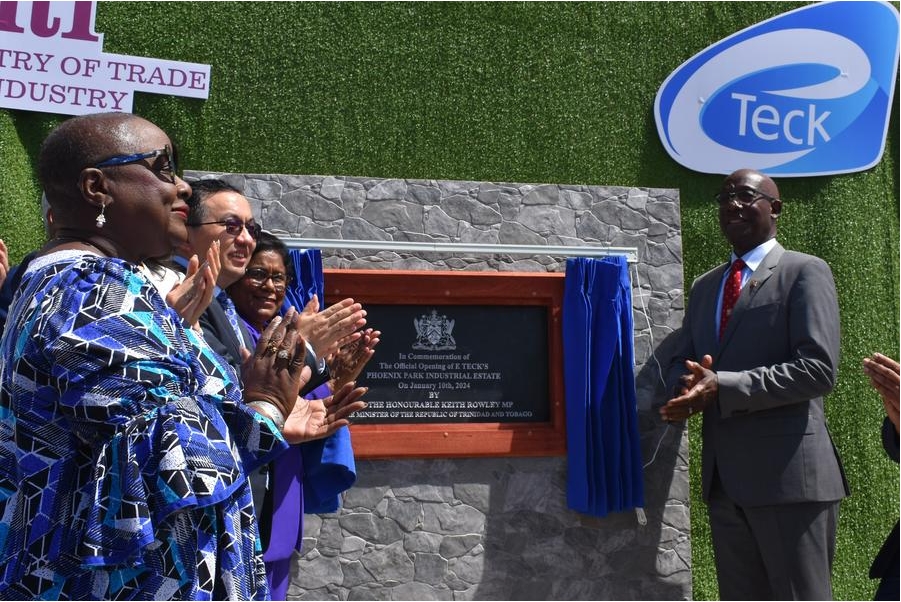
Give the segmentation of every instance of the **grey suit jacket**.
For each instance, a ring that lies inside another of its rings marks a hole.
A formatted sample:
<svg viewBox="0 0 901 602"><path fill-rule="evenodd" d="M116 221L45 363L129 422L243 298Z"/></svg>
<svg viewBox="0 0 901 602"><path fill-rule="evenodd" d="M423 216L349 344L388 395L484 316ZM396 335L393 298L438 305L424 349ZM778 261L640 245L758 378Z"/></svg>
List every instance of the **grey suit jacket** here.
<svg viewBox="0 0 901 602"><path fill-rule="evenodd" d="M700 360L703 355L711 354L718 377L719 400L704 411L702 466L704 499L708 499L715 468L728 497L743 506L771 505L807 501L836 501L850 494L841 464L826 426L823 398L835 385L839 359L840 328L837 295L831 270L823 260L806 254L789 251L778 245L768 254L742 290L723 338L719 342L714 315L720 286L727 264L717 267L698 278L692 285L688 305L668 375L668 391L674 391L684 370L684 359Z"/></svg>

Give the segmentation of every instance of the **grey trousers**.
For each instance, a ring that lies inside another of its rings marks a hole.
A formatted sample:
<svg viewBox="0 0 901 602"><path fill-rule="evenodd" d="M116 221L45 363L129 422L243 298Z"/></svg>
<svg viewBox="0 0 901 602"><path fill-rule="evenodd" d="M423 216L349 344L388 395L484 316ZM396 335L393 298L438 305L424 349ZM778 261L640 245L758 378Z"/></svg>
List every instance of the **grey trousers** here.
<svg viewBox="0 0 901 602"><path fill-rule="evenodd" d="M769 506L741 507L727 497L715 478L708 503L716 568L721 600L832 600L831 571L835 548L835 538L840 501L795 503Z"/></svg>

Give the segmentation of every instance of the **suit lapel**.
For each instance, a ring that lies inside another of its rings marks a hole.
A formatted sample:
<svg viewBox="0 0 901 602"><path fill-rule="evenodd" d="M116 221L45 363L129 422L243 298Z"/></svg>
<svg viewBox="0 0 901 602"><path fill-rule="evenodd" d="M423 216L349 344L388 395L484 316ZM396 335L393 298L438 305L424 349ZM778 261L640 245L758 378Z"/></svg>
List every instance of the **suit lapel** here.
<svg viewBox="0 0 901 602"><path fill-rule="evenodd" d="M784 248L778 244L766 255L761 263L743 288L735 305L722 339L719 344L721 348L725 346L740 322L745 309L749 307L754 299L765 286L766 282L773 274L784 252Z"/></svg>
<svg viewBox="0 0 901 602"><path fill-rule="evenodd" d="M698 313L693 315L698 316L699 323L696 327L701 344L700 349L716 350L719 345L717 329L715 327L715 320L711 317L716 315L716 306L719 289L725 271L729 269L729 263L722 265L710 272L710 276L699 282L699 288L692 296L690 303L698 303Z"/></svg>

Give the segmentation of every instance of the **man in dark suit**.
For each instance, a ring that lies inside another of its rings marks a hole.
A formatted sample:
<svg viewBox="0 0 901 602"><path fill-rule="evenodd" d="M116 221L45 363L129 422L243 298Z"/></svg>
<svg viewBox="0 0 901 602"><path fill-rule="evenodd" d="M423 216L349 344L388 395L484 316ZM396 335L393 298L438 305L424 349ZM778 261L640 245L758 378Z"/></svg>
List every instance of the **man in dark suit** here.
<svg viewBox="0 0 901 602"><path fill-rule="evenodd" d="M220 268L213 299L206 311L200 316L199 323L208 345L231 364L239 373L244 357L241 349L253 350L251 338L224 289L242 278L254 251L261 228L255 221L249 201L237 188L220 179L207 179L192 183L192 195L188 202L190 209L187 246L183 253L186 257L195 254L203 258L214 241L219 243ZM328 373L308 344L307 363L311 369L311 377L303 391L310 391L327 379ZM186 260L182 259L178 263L186 264Z"/></svg>
<svg viewBox="0 0 901 602"><path fill-rule="evenodd" d="M242 278L254 252L261 228L255 221L249 201L237 188L222 180L213 178L192 182L192 195L189 200L188 239L182 255L204 257L211 245L218 242L220 265L213 301L198 320L207 343L239 372L243 359L242 348L252 350L253 344L251 337L225 289ZM307 319L305 314L298 324L298 330L307 342L307 364L311 369L311 377L302 390L301 396L309 392L330 378L324 359L336 346L338 341L346 340L365 323L365 312L360 304L345 300ZM187 264L183 258L178 263Z"/></svg>
<svg viewBox="0 0 901 602"><path fill-rule="evenodd" d="M721 599L831 599L831 569L840 500L850 494L840 461L826 426L823 397L835 386L839 357L839 316L836 290L830 267L819 258L786 250L775 240L782 204L775 182L758 171L743 169L727 176L718 195L720 228L733 249L732 260L695 280L666 381L674 396L659 411L665 421L681 421L696 413L703 413L702 494L708 506Z"/></svg>
<svg viewBox="0 0 901 602"><path fill-rule="evenodd" d="M241 278L253 253L260 228L255 220L249 203L240 190L222 180L210 179L192 183L192 196L189 202L190 210L187 247L183 255L196 254L200 257L205 257L208 249L215 242L219 243L220 270L216 281L217 287L213 301L201 317L200 321L207 343L238 370L243 360L241 349L246 348L252 351L249 334L236 316L227 314L234 311L223 290Z"/></svg>

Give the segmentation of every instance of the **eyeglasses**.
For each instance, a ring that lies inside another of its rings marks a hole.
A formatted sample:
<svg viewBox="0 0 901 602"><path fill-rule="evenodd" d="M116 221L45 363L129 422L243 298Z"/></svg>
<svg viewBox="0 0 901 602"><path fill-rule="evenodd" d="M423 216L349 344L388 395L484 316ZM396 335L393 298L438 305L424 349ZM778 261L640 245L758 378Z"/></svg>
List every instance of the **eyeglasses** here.
<svg viewBox="0 0 901 602"><path fill-rule="evenodd" d="M250 268L245 271L244 276L248 281L257 286L262 286L267 280L271 280L273 285L276 290L284 290L287 283L287 276L283 273L275 273L269 272L261 268Z"/></svg>
<svg viewBox="0 0 901 602"><path fill-rule="evenodd" d="M254 240L258 240L262 230L261 226L252 220L245 222L235 217L231 217L226 219L214 221L188 224L191 227L197 227L205 225L224 225L226 233L233 236L238 236L245 228Z"/></svg>
<svg viewBox="0 0 901 602"><path fill-rule="evenodd" d="M165 161L156 171L171 183L175 183L175 178L177 174L177 165L175 156L170 146L166 145L163 149L158 149L146 152L126 155L117 155L104 160L94 165L95 168L99 168L124 165L141 162L146 159L152 159L156 157L165 156Z"/></svg>
<svg viewBox="0 0 901 602"><path fill-rule="evenodd" d="M714 194L714 199L721 205L732 203L736 199L741 206L749 206L761 198L764 198L772 202L780 200L772 196L750 187L746 187L738 190L722 191Z"/></svg>

